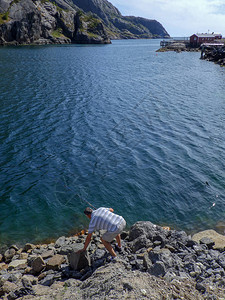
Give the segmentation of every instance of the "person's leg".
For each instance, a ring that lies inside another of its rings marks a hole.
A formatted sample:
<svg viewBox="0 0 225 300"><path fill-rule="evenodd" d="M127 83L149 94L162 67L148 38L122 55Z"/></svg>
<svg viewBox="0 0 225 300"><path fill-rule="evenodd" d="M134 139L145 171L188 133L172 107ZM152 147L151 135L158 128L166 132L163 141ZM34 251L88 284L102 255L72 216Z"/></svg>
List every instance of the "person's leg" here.
<svg viewBox="0 0 225 300"><path fill-rule="evenodd" d="M121 247L121 238L119 233L116 237L117 244L120 249Z"/></svg>
<svg viewBox="0 0 225 300"><path fill-rule="evenodd" d="M111 243L106 241L101 237L101 240L106 249L108 250L111 255L111 256L116 257L116 254L114 250L111 245Z"/></svg>

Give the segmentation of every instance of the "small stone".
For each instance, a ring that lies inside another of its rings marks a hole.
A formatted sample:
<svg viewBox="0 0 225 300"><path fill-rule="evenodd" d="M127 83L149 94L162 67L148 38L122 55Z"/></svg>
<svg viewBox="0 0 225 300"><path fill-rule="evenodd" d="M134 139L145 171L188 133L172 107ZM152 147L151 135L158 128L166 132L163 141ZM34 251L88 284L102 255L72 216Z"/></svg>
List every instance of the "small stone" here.
<svg viewBox="0 0 225 300"><path fill-rule="evenodd" d="M202 293L205 293L206 289L204 285L198 282L196 284L196 289Z"/></svg>
<svg viewBox="0 0 225 300"><path fill-rule="evenodd" d="M102 244L98 244L98 248L101 249L105 249L105 246Z"/></svg>
<svg viewBox="0 0 225 300"><path fill-rule="evenodd" d="M141 289L141 293L143 296L147 296L147 291L145 289Z"/></svg>

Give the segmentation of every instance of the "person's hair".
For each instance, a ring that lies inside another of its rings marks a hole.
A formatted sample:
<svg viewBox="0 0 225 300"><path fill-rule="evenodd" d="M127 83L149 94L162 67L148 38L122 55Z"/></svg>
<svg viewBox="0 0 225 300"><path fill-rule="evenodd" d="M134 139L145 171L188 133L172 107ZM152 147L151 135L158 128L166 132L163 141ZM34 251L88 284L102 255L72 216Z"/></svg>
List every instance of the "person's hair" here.
<svg viewBox="0 0 225 300"><path fill-rule="evenodd" d="M84 214L87 215L91 215L93 211L90 207L88 207L84 210Z"/></svg>

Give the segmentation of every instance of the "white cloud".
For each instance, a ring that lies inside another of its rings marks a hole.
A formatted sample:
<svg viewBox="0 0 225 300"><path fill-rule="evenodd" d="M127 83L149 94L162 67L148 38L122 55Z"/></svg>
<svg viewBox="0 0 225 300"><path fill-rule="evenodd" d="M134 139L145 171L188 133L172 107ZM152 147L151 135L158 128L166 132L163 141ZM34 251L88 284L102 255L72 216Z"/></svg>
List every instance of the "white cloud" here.
<svg viewBox="0 0 225 300"><path fill-rule="evenodd" d="M161 23L169 33L172 36L188 36L197 32L207 32L208 30L222 33L225 37L225 7L224 0L196 0L194 1L186 0L130 0L110 0L110 2L118 8L123 15L132 15L144 17L151 19L155 19Z"/></svg>

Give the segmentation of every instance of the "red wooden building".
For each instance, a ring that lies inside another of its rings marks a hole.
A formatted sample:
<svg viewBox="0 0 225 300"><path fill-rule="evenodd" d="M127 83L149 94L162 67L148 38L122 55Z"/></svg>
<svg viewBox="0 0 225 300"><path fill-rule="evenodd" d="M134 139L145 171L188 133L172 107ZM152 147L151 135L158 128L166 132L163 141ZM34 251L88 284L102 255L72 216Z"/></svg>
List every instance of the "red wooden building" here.
<svg viewBox="0 0 225 300"><path fill-rule="evenodd" d="M211 43L218 39L222 39L222 35L220 34L214 34L216 33L208 34L200 34L196 33L198 34L193 34L190 38L190 43L193 47L197 47L201 45L203 43Z"/></svg>

